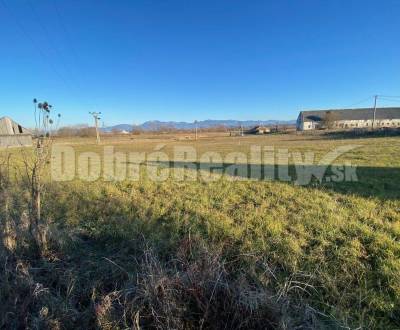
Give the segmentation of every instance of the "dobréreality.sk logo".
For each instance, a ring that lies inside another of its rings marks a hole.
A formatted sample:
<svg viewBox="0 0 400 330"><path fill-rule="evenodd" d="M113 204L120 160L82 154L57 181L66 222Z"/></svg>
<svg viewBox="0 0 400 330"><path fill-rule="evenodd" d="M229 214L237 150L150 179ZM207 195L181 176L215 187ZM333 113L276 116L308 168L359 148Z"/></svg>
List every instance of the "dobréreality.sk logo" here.
<svg viewBox="0 0 400 330"><path fill-rule="evenodd" d="M338 147L317 158L314 152L309 151L301 152L292 152L287 149L282 149L271 146L262 146L256 145L250 146L248 153L240 152L233 152L225 154L214 151L208 151L200 154L193 146L174 146L171 154L164 151L165 144L157 145L153 152L124 151L116 151L114 146L104 146L103 152L78 152L71 146L54 145L52 149L51 168L51 176L53 181L68 181L76 179L87 181L95 181L101 179L107 181L121 181L125 180L138 181L144 176L153 181L164 181L170 178L179 181L192 181L196 180L215 181L224 177L229 180L276 180L290 182L299 185L306 185L312 183L358 181L355 166L348 162L342 164L338 163L338 158L358 147L357 145L347 145Z"/></svg>

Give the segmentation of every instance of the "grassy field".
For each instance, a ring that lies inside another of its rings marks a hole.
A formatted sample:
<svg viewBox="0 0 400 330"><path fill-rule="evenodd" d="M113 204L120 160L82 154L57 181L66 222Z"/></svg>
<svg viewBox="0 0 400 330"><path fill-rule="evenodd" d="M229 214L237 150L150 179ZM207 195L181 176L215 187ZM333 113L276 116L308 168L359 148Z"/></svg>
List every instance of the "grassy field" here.
<svg viewBox="0 0 400 330"><path fill-rule="evenodd" d="M48 181L43 199L43 216L48 226L48 248L39 256L32 254L24 231L29 200L24 182L17 175L9 186L3 187L2 198L2 218L12 220L7 232L15 242L10 249L3 246L0 258L0 328L152 328L263 328L280 329L331 328L399 329L400 322L400 136L359 138L343 135L305 135L289 134L258 136L231 137L220 134L203 134L196 142L191 135L176 135L162 135L105 137L99 146L90 138L56 139L54 146L73 146L77 158L83 152L96 152L101 155L105 145L114 146L116 151L126 153L139 151L148 153L161 150L171 157L176 146L193 146L198 156L210 150L219 153L224 157L233 151L248 154L251 146L269 146L291 152L314 152L317 162L334 148L351 145L356 147L335 160L334 164L356 166L357 182L320 182L313 180L309 185L299 186L292 182L259 180L233 180L227 175L215 182L193 181L176 181L172 176L156 183L144 174L138 181L126 180L115 182L74 180L66 182ZM18 169L21 164L21 150L14 149L7 152ZM290 171L295 171L294 162L290 157ZM166 168L174 165L164 161Z"/></svg>

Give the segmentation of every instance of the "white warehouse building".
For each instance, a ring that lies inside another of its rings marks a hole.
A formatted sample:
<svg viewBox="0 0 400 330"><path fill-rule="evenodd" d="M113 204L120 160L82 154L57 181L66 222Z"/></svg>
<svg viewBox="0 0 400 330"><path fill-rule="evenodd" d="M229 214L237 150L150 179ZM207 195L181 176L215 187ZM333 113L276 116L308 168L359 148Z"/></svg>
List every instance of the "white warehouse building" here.
<svg viewBox="0 0 400 330"><path fill-rule="evenodd" d="M308 111L301 111L297 119L296 128L302 131L326 128L341 129L368 128L393 128L400 127L400 107L386 107L384 108L376 108L376 112L373 108L343 109L322 110Z"/></svg>

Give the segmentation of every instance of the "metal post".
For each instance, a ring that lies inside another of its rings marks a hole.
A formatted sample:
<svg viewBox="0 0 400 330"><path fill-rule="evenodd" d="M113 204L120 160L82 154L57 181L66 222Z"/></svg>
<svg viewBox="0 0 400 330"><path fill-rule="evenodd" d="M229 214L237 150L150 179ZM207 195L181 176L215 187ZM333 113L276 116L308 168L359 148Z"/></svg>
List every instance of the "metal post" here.
<svg viewBox="0 0 400 330"><path fill-rule="evenodd" d="M100 144L100 136L98 127L98 123L100 119L99 114L101 114L101 112L90 112L88 113L92 115L94 119L96 132L96 136L97 144Z"/></svg>
<svg viewBox="0 0 400 330"><path fill-rule="evenodd" d="M378 95L375 95L374 98L374 104L373 119L372 127L375 128L376 121L376 117L377 103Z"/></svg>

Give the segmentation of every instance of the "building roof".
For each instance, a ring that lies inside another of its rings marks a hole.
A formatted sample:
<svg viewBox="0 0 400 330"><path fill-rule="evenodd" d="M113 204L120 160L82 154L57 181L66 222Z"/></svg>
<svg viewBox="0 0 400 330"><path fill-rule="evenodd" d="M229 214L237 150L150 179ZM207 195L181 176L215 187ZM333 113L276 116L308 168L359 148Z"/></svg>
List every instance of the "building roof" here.
<svg viewBox="0 0 400 330"><path fill-rule="evenodd" d="M30 134L31 132L14 121L10 118L5 116L5 117L0 118L0 135L6 135L25 134Z"/></svg>
<svg viewBox="0 0 400 330"><path fill-rule="evenodd" d="M330 112L333 116L334 120L373 120L374 108L360 108L356 109L337 109L323 110L305 111L301 111L299 116L302 117L302 121L320 121L325 118L326 114ZM376 108L376 120L389 119L400 119L400 107L387 107L383 108Z"/></svg>

